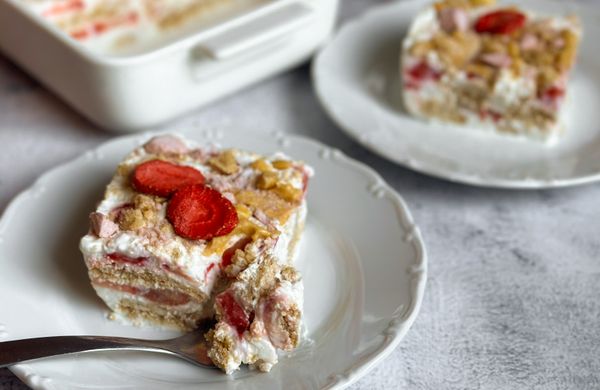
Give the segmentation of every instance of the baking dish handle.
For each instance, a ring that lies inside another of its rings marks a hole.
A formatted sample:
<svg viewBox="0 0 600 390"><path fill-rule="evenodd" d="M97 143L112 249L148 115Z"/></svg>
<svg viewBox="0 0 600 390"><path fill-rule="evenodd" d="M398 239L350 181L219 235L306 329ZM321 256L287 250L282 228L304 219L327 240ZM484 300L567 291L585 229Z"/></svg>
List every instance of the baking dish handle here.
<svg viewBox="0 0 600 390"><path fill-rule="evenodd" d="M249 18L245 18L232 27L204 39L197 47L210 57L217 60L225 60L269 43L282 37L310 23L314 17L314 9L299 0L278 5L253 13Z"/></svg>

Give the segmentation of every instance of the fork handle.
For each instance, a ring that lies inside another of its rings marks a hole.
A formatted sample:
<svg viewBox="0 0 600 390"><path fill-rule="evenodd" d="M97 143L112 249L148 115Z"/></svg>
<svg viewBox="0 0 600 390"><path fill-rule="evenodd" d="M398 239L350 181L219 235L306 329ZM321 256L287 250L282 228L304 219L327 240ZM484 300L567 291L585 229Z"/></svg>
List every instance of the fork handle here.
<svg viewBox="0 0 600 390"><path fill-rule="evenodd" d="M4 342L0 342L0 368L9 366L26 361L59 355L90 351L115 350L115 349L128 350L137 350L170 353L160 347L158 342L150 342L142 340L114 337L92 336L56 336L52 337L33 338Z"/></svg>

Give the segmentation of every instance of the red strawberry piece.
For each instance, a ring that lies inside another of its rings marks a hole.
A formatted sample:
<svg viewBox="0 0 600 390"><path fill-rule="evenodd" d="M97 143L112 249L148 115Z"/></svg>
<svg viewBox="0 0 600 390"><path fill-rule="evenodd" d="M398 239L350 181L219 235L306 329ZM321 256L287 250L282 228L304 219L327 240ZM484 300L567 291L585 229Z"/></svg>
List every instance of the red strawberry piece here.
<svg viewBox="0 0 600 390"><path fill-rule="evenodd" d="M476 32L480 33L484 33L506 35L510 34L522 28L526 21L526 16L518 11L508 10L499 10L481 16L476 22L474 27Z"/></svg>
<svg viewBox="0 0 600 390"><path fill-rule="evenodd" d="M249 315L244 310L240 304L238 303L230 292L226 292L217 296L216 300L221 309L221 313L223 316L223 321L235 328L240 336L244 331L248 328L250 324Z"/></svg>
<svg viewBox="0 0 600 390"><path fill-rule="evenodd" d="M405 85L407 89L416 90L420 89L423 82L430 80L435 81L439 80L443 74L441 72L437 71L428 65L426 61L422 61L410 68L405 71L405 78L406 82Z"/></svg>
<svg viewBox="0 0 600 390"><path fill-rule="evenodd" d="M223 252L221 264L222 270L232 263L232 258L235 253L238 249L242 250L253 240L249 237L244 237L239 240L230 247Z"/></svg>
<svg viewBox="0 0 600 390"><path fill-rule="evenodd" d="M132 175L132 184L134 189L142 193L164 197L170 196L178 189L185 186L195 184L203 184L205 180L204 176L197 170L191 167L178 165L162 160L151 160L138 165Z"/></svg>
<svg viewBox="0 0 600 390"><path fill-rule="evenodd" d="M542 99L546 99L555 101L561 98L565 95L565 90L561 88L554 86L552 86L544 91L541 95Z"/></svg>
<svg viewBox="0 0 600 390"><path fill-rule="evenodd" d="M432 68L424 61L422 61L408 70L408 73L411 78L418 80L437 80L441 77L441 73L437 71Z"/></svg>
<svg viewBox="0 0 600 390"><path fill-rule="evenodd" d="M217 191L209 187L202 185L190 185L180 189L174 194L169 203L167 209L167 218L173 226L175 233L182 237L195 240L200 239L208 240L214 237L226 235L232 231L238 223L238 219L236 210L232 203Z"/></svg>
<svg viewBox="0 0 600 390"><path fill-rule="evenodd" d="M558 109L565 95L565 90L559 87L553 86L544 90L539 94L539 98L541 102L546 108L554 111Z"/></svg>
<svg viewBox="0 0 600 390"><path fill-rule="evenodd" d="M146 261L148 259L145 257L141 257L133 258L120 253L109 253L111 254L107 254L107 258L108 258L113 261L117 262L128 263L137 265L142 263Z"/></svg>

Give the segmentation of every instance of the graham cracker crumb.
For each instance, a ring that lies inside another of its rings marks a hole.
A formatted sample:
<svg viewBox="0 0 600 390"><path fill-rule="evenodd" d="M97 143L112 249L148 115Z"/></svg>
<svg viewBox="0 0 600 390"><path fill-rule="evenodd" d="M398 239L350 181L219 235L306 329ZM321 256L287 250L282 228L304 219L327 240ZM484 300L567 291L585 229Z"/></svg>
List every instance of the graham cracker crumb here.
<svg viewBox="0 0 600 390"><path fill-rule="evenodd" d="M294 283L298 282L301 278L300 274L294 267L290 266L284 266L282 270L281 271L281 276L284 281L287 281L293 284Z"/></svg>
<svg viewBox="0 0 600 390"><path fill-rule="evenodd" d="M122 230L127 230L132 231L137 230L145 226L145 219L143 213L138 209L133 208L131 209L127 209L122 211L119 218L119 225Z"/></svg>
<svg viewBox="0 0 600 390"><path fill-rule="evenodd" d="M230 358L233 354L235 344L227 332L220 331L219 325L214 329L210 330L205 336L206 341L210 347L207 352L212 361L215 365L225 371Z"/></svg>
<svg viewBox="0 0 600 390"><path fill-rule="evenodd" d="M280 325L285 331L289 337L290 343L284 350L290 350L294 348L298 345L299 341L299 325L301 318L301 313L295 304L287 309L282 311L281 321Z"/></svg>

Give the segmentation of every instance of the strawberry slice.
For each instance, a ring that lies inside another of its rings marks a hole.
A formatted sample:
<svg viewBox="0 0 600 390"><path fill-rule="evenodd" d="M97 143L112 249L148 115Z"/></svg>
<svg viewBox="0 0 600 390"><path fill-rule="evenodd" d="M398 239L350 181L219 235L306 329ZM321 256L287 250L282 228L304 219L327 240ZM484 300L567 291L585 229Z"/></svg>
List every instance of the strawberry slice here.
<svg viewBox="0 0 600 390"><path fill-rule="evenodd" d="M167 218L172 225L176 234L185 238L196 240L201 239L208 240L214 237L226 235L232 231L239 222L236 210L232 203L217 191L209 187L202 185L190 185L180 189L174 194L169 203L167 209Z"/></svg>
<svg viewBox="0 0 600 390"><path fill-rule="evenodd" d="M499 10L481 16L476 22L474 27L476 32L503 35L508 35L522 28L526 21L526 16L522 13L512 10Z"/></svg>
<svg viewBox="0 0 600 390"><path fill-rule="evenodd" d="M223 321L235 328L240 336L243 334L250 324L250 319L240 304L238 303L230 292L226 292L216 297L217 304L221 307L221 312L223 316Z"/></svg>
<svg viewBox="0 0 600 390"><path fill-rule="evenodd" d="M420 89L423 83L427 81L438 81L442 77L442 73L437 71L428 65L426 61L423 60L412 67L405 70L406 86L409 89Z"/></svg>
<svg viewBox="0 0 600 390"><path fill-rule="evenodd" d="M138 165L133 173L131 181L135 190L142 193L164 197L169 197L178 189L185 186L195 184L203 184L205 180L204 176L197 170L191 167L178 165L162 160L151 160Z"/></svg>

